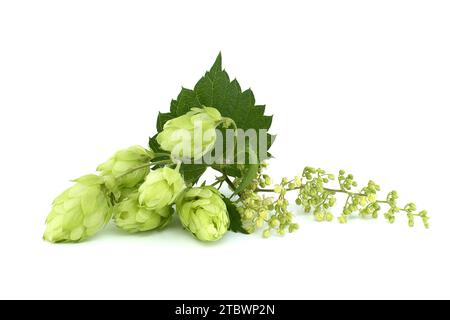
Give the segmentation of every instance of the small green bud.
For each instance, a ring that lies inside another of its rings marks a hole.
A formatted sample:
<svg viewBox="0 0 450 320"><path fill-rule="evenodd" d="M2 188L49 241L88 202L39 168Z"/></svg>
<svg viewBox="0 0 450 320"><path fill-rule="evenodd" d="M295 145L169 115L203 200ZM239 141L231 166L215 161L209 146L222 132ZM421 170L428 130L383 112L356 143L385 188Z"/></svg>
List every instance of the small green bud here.
<svg viewBox="0 0 450 320"><path fill-rule="evenodd" d="M331 222L333 219L334 218L332 214L331 213L327 213L326 216L326 220L327 222Z"/></svg>
<svg viewBox="0 0 450 320"><path fill-rule="evenodd" d="M282 186L278 185L275 185L274 190L274 192L279 194L281 193L283 189Z"/></svg>
<svg viewBox="0 0 450 320"><path fill-rule="evenodd" d="M272 218L269 223L270 227L275 228L279 226L280 224L280 223L279 219L275 218Z"/></svg>
<svg viewBox="0 0 450 320"><path fill-rule="evenodd" d="M289 233L291 233L297 230L298 230L299 226L298 224L294 223L292 224L290 224L288 229Z"/></svg>
<svg viewBox="0 0 450 320"><path fill-rule="evenodd" d="M415 222L414 224L414 218L410 218L408 221L409 228L410 227L414 227Z"/></svg>
<svg viewBox="0 0 450 320"><path fill-rule="evenodd" d="M253 225L247 225L249 226L244 226L244 229L250 234L254 233L256 229L255 228Z"/></svg>
<svg viewBox="0 0 450 320"><path fill-rule="evenodd" d="M317 212L314 214L317 221L320 222L324 221L325 217L325 214L322 212Z"/></svg>
<svg viewBox="0 0 450 320"><path fill-rule="evenodd" d="M263 231L263 237L265 238L269 238L271 236L271 232L270 229L267 229Z"/></svg>
<svg viewBox="0 0 450 320"><path fill-rule="evenodd" d="M339 223L344 224L348 223L347 222L347 218L344 216L340 216L338 219Z"/></svg>
<svg viewBox="0 0 450 320"><path fill-rule="evenodd" d="M329 199L329 206L332 207L336 204L336 198L333 197Z"/></svg>
<svg viewBox="0 0 450 320"><path fill-rule="evenodd" d="M264 219L259 218L259 219L256 220L256 226L257 228L261 228L262 227L264 223Z"/></svg>
<svg viewBox="0 0 450 320"><path fill-rule="evenodd" d="M265 210L263 210L259 212L259 217L264 220L265 218L266 220L268 216L268 212Z"/></svg>
<svg viewBox="0 0 450 320"><path fill-rule="evenodd" d="M254 215L254 211L250 209L246 209L244 212L244 217L247 219L252 219Z"/></svg>
<svg viewBox="0 0 450 320"><path fill-rule="evenodd" d="M265 198L263 201L263 205L266 206L270 206L273 202L274 201L273 198Z"/></svg>

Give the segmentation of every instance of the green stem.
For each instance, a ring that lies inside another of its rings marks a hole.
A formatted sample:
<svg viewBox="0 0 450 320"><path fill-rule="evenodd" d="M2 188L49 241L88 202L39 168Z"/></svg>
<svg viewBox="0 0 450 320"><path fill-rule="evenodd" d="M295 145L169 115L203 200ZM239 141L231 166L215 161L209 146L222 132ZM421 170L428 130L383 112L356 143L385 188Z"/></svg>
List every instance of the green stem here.
<svg viewBox="0 0 450 320"><path fill-rule="evenodd" d="M236 188L234 184L227 175L224 175L224 181L228 182L227 183L232 189L234 192L236 189Z"/></svg>
<svg viewBox="0 0 450 320"><path fill-rule="evenodd" d="M170 160L163 160L161 161L151 162L144 165L133 168L118 176L117 178L119 179L129 174L134 172L151 166L163 164L169 164L173 162Z"/></svg>
<svg viewBox="0 0 450 320"><path fill-rule="evenodd" d="M360 193L356 193L348 191L341 189L335 189L325 188L322 190L332 193L342 193L354 196L365 196L364 194ZM275 193L275 190L273 189L259 189L259 188L254 191L259 192L264 192ZM287 191L301 190L304 186L300 186L302 187L297 187L290 189L285 190Z"/></svg>
<svg viewBox="0 0 450 320"><path fill-rule="evenodd" d="M165 153L159 152L161 153L154 153L154 156L155 158L160 157L169 157L172 155L169 153Z"/></svg>
<svg viewBox="0 0 450 320"><path fill-rule="evenodd" d="M237 130L237 126L235 122L232 118L224 117L223 116L219 124L219 125L222 124L231 124L231 125L235 131ZM227 128L230 126L225 126L223 127Z"/></svg>

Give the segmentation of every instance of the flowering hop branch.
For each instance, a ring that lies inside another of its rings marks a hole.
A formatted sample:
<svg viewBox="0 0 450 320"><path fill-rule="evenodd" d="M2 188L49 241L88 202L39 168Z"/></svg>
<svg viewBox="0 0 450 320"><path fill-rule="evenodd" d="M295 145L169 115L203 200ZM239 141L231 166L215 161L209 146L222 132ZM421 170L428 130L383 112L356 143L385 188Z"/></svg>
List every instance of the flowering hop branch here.
<svg viewBox="0 0 450 320"><path fill-rule="evenodd" d="M294 221L299 209L289 203L295 195L295 204L320 222L335 220L331 209L336 206L338 196L345 197L345 202L338 220L344 224L353 216L377 218L381 212L391 224L399 213L406 214L410 227L414 226L416 219L420 218L428 229L429 219L426 211L418 212L414 203L409 203L402 207L398 203L398 194L394 191L389 192L386 198L379 198L380 187L372 180L359 190L353 176L341 170L337 176L308 166L301 174L290 179L284 177L279 184L272 185L272 180L265 170L271 155L268 151L274 142L273 136L269 133L273 117L265 114L265 106L256 104L252 90L242 90L237 80L231 80L223 67L220 53L211 69L197 83L192 90L183 88L177 98L171 102L169 112L159 113L156 126L157 133L149 139L149 147L134 146L119 151L97 168L97 174L90 174L74 180L75 184L55 199L47 219L44 239L50 242L79 242L93 236L111 221L123 232L136 233L162 229L169 225L174 217L178 217L184 229L200 241L217 241L230 231L248 234L261 230L265 238L275 234L283 235L287 232L294 232L300 226ZM220 174L211 185L197 183L208 168L215 170ZM225 185L229 186L230 191L225 192Z"/></svg>
<svg viewBox="0 0 450 320"><path fill-rule="evenodd" d="M379 198L380 186L373 181L369 181L367 185L358 190L358 184L351 175L340 169L337 180L334 174L328 173L324 170L306 167L302 174L291 179L283 178L281 182L272 188L268 188L272 183L272 179L260 170L255 180L238 198L235 202L246 230L251 233L258 229L264 229L263 236L268 238L273 232L283 236L287 231L292 232L298 229L298 224L293 222L294 213L286 196L290 193L295 194L295 204L303 209L306 214L313 214L317 222L330 222L335 219L331 209L336 206L338 196L342 195L346 200L338 219L339 223L347 223L349 218L353 215L357 215L362 218L377 218L384 207L384 216L389 223L395 223L396 213L403 213L407 215L409 227L413 227L415 223L415 218L420 218L426 228L429 228L429 218L425 210L418 212L414 203L409 203L402 207L397 204L398 196L396 191L389 192L384 200ZM268 197L264 194L273 194L277 197ZM260 168L268 167L265 165Z"/></svg>

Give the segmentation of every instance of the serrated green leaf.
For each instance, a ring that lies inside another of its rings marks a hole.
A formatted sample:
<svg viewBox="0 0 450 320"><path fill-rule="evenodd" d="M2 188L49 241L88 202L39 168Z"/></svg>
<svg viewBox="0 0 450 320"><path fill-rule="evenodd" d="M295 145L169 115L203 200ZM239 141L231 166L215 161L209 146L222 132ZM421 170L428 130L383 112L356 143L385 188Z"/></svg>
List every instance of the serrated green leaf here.
<svg viewBox="0 0 450 320"><path fill-rule="evenodd" d="M240 215L235 205L228 198L224 197L223 199L226 205L228 213L230 220L230 230L237 233L249 234L249 232L245 230L242 224L242 220Z"/></svg>
<svg viewBox="0 0 450 320"><path fill-rule="evenodd" d="M176 100L172 100L169 113L160 113L157 122L157 128L158 132L162 131L165 123L171 119L178 117L186 113L193 107L206 106L213 107L219 110L223 117L228 117L234 120L238 128L243 130L252 129L258 130L262 129L269 130L272 122L272 116L264 116L265 106L261 105L255 105L255 98L253 93L250 89L242 91L241 87L236 79L231 81L226 71L222 67L222 56L219 54L210 70L195 84L193 91L183 87ZM235 163L228 165L213 165L213 168L233 177L242 177L242 172ZM194 172L200 173L202 170L196 165L197 167L188 168L193 172L192 177L192 181L199 179ZM272 143L270 134L268 134L267 151ZM254 167L248 168L244 172L254 173ZM258 159L260 162L266 159ZM258 149L256 152L259 155Z"/></svg>
<svg viewBox="0 0 450 320"><path fill-rule="evenodd" d="M213 169L218 171L228 176L233 177L238 177L238 178L242 177L242 170L239 169L238 165L235 164L231 165L215 164L211 166Z"/></svg>
<svg viewBox="0 0 450 320"><path fill-rule="evenodd" d="M208 166L201 164L182 164L180 168L180 172L183 176L187 184L191 184L194 185L200 178L206 170Z"/></svg>
<svg viewBox="0 0 450 320"><path fill-rule="evenodd" d="M162 150L156 139L157 135L154 136L149 138L149 148L156 153L162 153L166 151Z"/></svg>
<svg viewBox="0 0 450 320"><path fill-rule="evenodd" d="M220 51L213 65L210 70L210 72L214 74L214 73L222 71L222 56Z"/></svg>
<svg viewBox="0 0 450 320"><path fill-rule="evenodd" d="M161 113L161 111L158 115L157 122L157 131L160 132L163 130L163 127L166 122L174 118L174 115L171 113Z"/></svg>
<svg viewBox="0 0 450 320"><path fill-rule="evenodd" d="M246 165L244 172L242 176L242 180L241 182L234 192L237 194L241 193L243 191L251 184L258 174L259 164L248 164L250 165Z"/></svg>
<svg viewBox="0 0 450 320"><path fill-rule="evenodd" d="M197 97L194 91L189 89L183 88L182 89L182 90L178 96L176 102L176 106L174 106L174 107L176 111L173 115L174 118L183 115L188 112L192 108L201 106L201 104L197 98Z"/></svg>
<svg viewBox="0 0 450 320"><path fill-rule="evenodd" d="M221 54L219 54L211 69L198 81L193 90L183 88L177 98L171 102L170 114L174 117L180 116L188 112L192 107L207 106L217 108L222 116L232 118L235 122L238 128L244 129L264 129L269 130L272 120L272 116L264 116L265 106L255 105L255 99L253 93L250 89L242 91L237 79L231 81L226 71L222 69L222 59ZM165 122L171 119L167 113L162 113L158 118L158 127L161 129Z"/></svg>

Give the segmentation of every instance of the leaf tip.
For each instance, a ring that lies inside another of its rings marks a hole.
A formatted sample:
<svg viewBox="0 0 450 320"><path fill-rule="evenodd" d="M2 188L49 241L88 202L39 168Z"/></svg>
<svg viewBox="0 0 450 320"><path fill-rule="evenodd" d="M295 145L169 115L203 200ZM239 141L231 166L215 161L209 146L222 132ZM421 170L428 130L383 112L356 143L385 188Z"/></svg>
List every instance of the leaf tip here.
<svg viewBox="0 0 450 320"><path fill-rule="evenodd" d="M212 67L211 68L210 72L216 73L214 72L220 72L222 69L222 54L220 51Z"/></svg>

